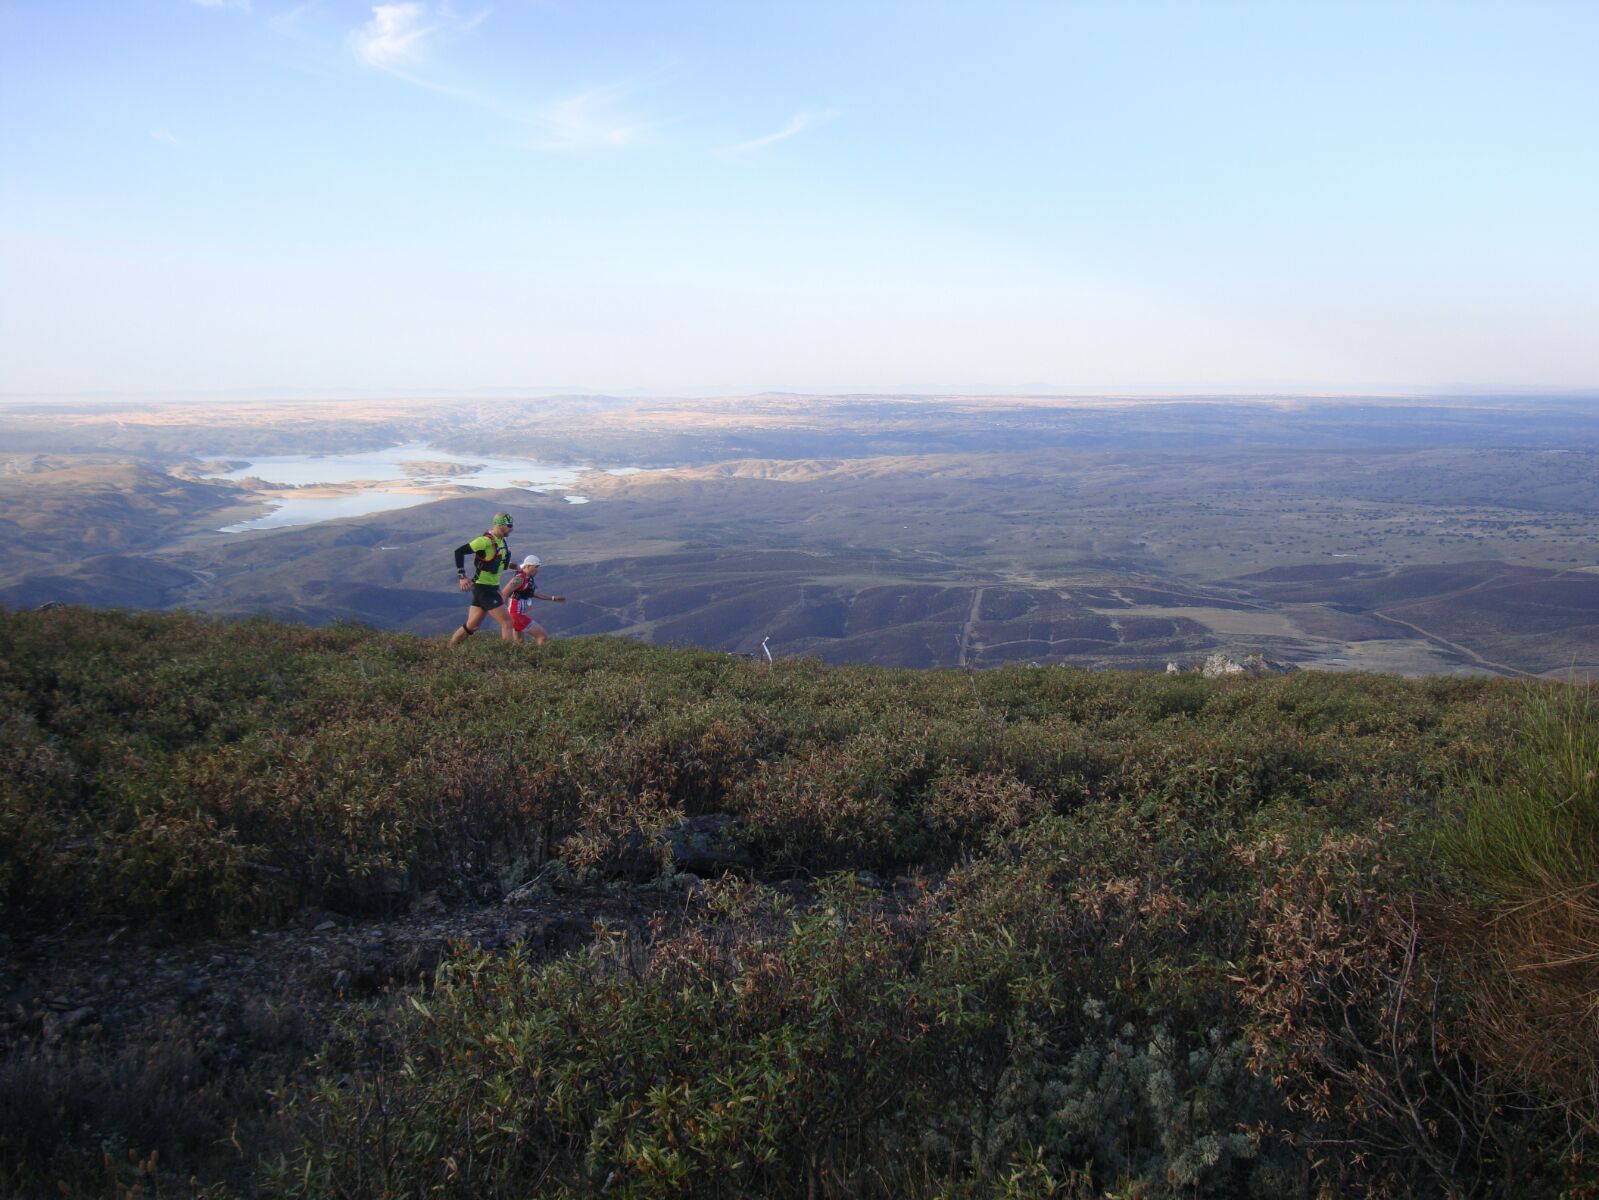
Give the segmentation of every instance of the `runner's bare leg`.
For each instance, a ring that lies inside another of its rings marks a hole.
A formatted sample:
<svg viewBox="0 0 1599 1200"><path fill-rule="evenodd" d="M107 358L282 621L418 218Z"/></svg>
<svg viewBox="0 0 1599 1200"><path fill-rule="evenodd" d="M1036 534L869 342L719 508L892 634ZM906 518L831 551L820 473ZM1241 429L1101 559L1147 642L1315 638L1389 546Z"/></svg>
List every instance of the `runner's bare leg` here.
<svg viewBox="0 0 1599 1200"><path fill-rule="evenodd" d="M470 606L467 619L463 627L458 627L451 636L450 643L451 647L457 645L467 637L470 632L475 632L480 625L486 611L476 606Z"/></svg>
<svg viewBox="0 0 1599 1200"><path fill-rule="evenodd" d="M514 628L514 624L510 615L505 606L501 606L490 611L490 615L500 624L500 635L503 640L514 642L518 640L518 636Z"/></svg>

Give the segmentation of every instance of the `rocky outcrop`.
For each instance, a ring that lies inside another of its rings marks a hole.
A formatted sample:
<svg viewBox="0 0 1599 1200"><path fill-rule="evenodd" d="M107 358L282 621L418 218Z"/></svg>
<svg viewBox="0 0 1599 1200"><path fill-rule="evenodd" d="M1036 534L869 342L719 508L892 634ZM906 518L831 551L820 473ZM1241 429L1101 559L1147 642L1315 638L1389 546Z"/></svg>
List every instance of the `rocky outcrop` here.
<svg viewBox="0 0 1599 1200"><path fill-rule="evenodd" d="M1226 654L1218 651L1209 655L1203 663L1194 669L1205 678L1216 678L1241 674L1257 677L1262 675L1287 673L1299 669L1293 664L1269 659L1260 651L1251 652L1238 661ZM1168 663L1167 671L1172 674L1176 664Z"/></svg>

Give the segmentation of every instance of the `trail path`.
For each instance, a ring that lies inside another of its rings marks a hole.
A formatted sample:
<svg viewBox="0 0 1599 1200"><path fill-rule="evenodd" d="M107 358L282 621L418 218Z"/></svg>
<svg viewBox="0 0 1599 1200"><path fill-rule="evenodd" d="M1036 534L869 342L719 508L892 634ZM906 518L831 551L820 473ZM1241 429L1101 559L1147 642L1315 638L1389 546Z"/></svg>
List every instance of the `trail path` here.
<svg viewBox="0 0 1599 1200"><path fill-rule="evenodd" d="M1432 633L1412 623L1378 610L1372 610L1372 615L1410 629L1430 641L1460 653L1480 665L1509 674L1531 678L1538 678L1536 673L1486 659L1470 649ZM1453 599L1488 588L1506 579L1514 579L1514 574L1506 571L1453 593L1449 593L1445 598ZM1559 580L1575 571L1581 572L1584 568L1567 568L1550 577L1550 581ZM1424 600L1415 600L1399 605L1401 609ZM1440 597L1425 597L1424 601L1435 601Z"/></svg>
<svg viewBox="0 0 1599 1200"><path fill-rule="evenodd" d="M962 627L958 660L957 665L964 668L967 664L969 647L973 638L974 626L978 618L982 599L987 588L977 587L974 592L970 608Z"/></svg>
<svg viewBox="0 0 1599 1200"><path fill-rule="evenodd" d="M1373 610L1371 615L1409 629L1429 641L1454 651L1485 667L1507 674L1535 678L1533 673L1505 664L1488 660L1470 649L1432 633L1410 622Z"/></svg>

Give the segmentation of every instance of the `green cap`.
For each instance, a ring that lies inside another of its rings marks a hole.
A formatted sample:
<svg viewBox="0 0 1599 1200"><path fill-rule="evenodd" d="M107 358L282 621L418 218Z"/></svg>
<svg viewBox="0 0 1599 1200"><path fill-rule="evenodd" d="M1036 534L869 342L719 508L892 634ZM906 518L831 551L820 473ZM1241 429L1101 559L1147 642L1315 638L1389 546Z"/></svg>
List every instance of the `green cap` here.
<svg viewBox="0 0 1599 1200"><path fill-rule="evenodd" d="M504 525L509 528L513 526L512 517L507 513L502 512L495 515L491 522L491 526L496 525Z"/></svg>

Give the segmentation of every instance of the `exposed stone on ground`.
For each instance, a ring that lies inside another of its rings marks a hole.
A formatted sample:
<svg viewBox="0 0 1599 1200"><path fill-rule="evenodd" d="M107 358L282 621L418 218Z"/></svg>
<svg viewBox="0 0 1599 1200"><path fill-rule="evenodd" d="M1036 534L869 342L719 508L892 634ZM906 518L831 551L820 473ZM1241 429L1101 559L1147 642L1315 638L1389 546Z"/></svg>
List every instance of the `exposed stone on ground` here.
<svg viewBox="0 0 1599 1200"><path fill-rule="evenodd" d="M623 837L599 865L600 874L605 878L645 884L657 878L669 863L674 871L693 874L702 878L750 870L753 861L741 844L737 819L729 814L715 813L687 818L652 839L642 831L635 830Z"/></svg>
<svg viewBox="0 0 1599 1200"><path fill-rule="evenodd" d="M1263 652L1255 651L1244 656L1242 660L1236 660L1223 652L1213 652L1197 670L1205 678L1216 678L1243 673L1252 676L1291 672L1298 669L1294 664L1267 659ZM1176 665L1168 663L1168 673Z"/></svg>
<svg viewBox="0 0 1599 1200"><path fill-rule="evenodd" d="M739 841L737 819L728 814L706 814L690 818L666 832L666 841L671 851L674 869L702 877L718 876L730 871L743 871L751 868L752 860Z"/></svg>

